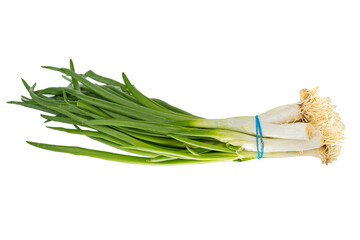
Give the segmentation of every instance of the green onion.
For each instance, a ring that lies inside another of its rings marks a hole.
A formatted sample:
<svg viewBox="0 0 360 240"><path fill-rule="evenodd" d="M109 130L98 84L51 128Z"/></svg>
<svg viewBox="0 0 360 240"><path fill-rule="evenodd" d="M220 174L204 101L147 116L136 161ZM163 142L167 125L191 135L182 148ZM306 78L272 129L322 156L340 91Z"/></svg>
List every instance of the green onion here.
<svg viewBox="0 0 360 240"><path fill-rule="evenodd" d="M41 115L47 123L56 122L73 127L48 127L49 129L84 136L128 154L107 152L72 146L65 146L28 142L30 145L52 151L74 154L127 163L155 165L199 163L226 161L235 161L240 162L258 158L258 147L256 143L257 134L254 116L243 116L221 119L208 119L199 117L157 98L149 98L136 88L124 73L122 73L123 82L102 76L90 70L83 74L76 73L72 60L70 60L70 68L43 67L61 73L66 82L64 87L53 86L42 89L35 90L35 83L32 87L23 79L23 83L31 97L22 96L20 101L7 102L41 111L51 115ZM328 98L323 98L318 95L318 88L311 90L303 89L300 93L300 102L295 104L289 104L277 107L259 115L264 143L264 151L263 155L264 159L281 157L310 156L320 158L323 163L327 164L337 159L341 149L340 144L344 138L343 132L344 126L339 116L335 111Z"/></svg>

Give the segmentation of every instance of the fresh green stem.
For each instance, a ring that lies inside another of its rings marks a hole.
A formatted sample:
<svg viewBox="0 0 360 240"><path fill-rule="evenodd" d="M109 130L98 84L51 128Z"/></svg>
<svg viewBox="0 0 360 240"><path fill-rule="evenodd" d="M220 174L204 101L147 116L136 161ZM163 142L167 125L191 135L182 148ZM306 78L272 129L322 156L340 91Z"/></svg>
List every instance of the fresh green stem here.
<svg viewBox="0 0 360 240"><path fill-rule="evenodd" d="M27 142L27 143L33 146L44 149L57 152L70 153L70 154L86 156L107 160L126 163L144 164L148 164L150 162L146 161L150 159L151 158L143 157L139 157L120 154L113 153L109 152L95 150L78 147L72 146L53 145L49 144L39 143L28 141Z"/></svg>
<svg viewBox="0 0 360 240"><path fill-rule="evenodd" d="M184 138L186 137L170 134L169 135L169 136L177 140L186 144L202 148L215 151L232 153L235 151L228 149L230 148L214 145L215 144L210 144L203 142L187 138Z"/></svg>
<svg viewBox="0 0 360 240"><path fill-rule="evenodd" d="M95 107L91 105L85 103L80 100L77 101L77 106L88 111L104 118L111 118L111 116L110 116L98 108Z"/></svg>
<svg viewBox="0 0 360 240"><path fill-rule="evenodd" d="M83 126L85 125L68 117L61 116L57 115L58 116L52 116L41 114L40 116L47 120L47 122L52 121L56 122L69 124L74 125L78 125Z"/></svg>
<svg viewBox="0 0 360 240"><path fill-rule="evenodd" d="M186 111L169 104L169 103L166 102L160 99L152 98L152 100L166 108L174 112L180 113L183 114L188 115L195 118L200 118Z"/></svg>
<svg viewBox="0 0 360 240"><path fill-rule="evenodd" d="M170 161L156 162L150 162L151 158L145 157L141 157L119 154L108 152L89 149L79 147L71 146L54 145L27 141L27 143L33 146L47 150L58 152L74 154L75 155L87 156L112 161L126 163L134 164L155 165L168 165L189 164L208 163L212 161L195 161L179 159L174 160Z"/></svg>
<svg viewBox="0 0 360 240"><path fill-rule="evenodd" d="M152 100L153 99L148 98L135 88L130 82L124 72L122 74L123 79L128 90L135 98L145 106L151 109L157 110L163 112L173 113L174 112L164 107Z"/></svg>
<svg viewBox="0 0 360 240"><path fill-rule="evenodd" d="M106 134L99 132L92 131L88 130L72 129L57 127L53 127L47 126L47 128L55 130L69 133L73 134L84 135L90 137L92 137L101 138L119 145L128 145L127 143L121 140Z"/></svg>
<svg viewBox="0 0 360 240"><path fill-rule="evenodd" d="M97 74L91 70L90 70L85 73L85 76L87 76L91 78L96 81L107 84L108 85L116 86L120 87L122 91L127 91L127 89L125 85L115 80L105 77L102 76Z"/></svg>
<svg viewBox="0 0 360 240"><path fill-rule="evenodd" d="M14 104L38 110L49 113L54 114L58 113L57 112L47 108L41 105L37 104L35 104L24 102L23 102L10 101L6 103L13 104Z"/></svg>
<svg viewBox="0 0 360 240"><path fill-rule="evenodd" d="M116 144L110 141L108 141L102 138L90 137L92 139L96 141L100 142L104 144L115 148L120 150L145 157L155 158L159 156L160 155L149 152L142 151L130 149L129 148L125 148L124 146Z"/></svg>
<svg viewBox="0 0 360 240"><path fill-rule="evenodd" d="M71 79L73 86L75 90L79 90L80 89L79 84L76 78L72 77L71 78ZM73 63L72 59L70 59L70 70L74 72L75 72L74 64Z"/></svg>
<svg viewBox="0 0 360 240"><path fill-rule="evenodd" d="M139 139L145 141L161 145L178 148L182 148L186 146L183 143L170 138L162 137L151 136L143 134L137 133L131 131L127 131L127 129L123 129L121 130L125 132L129 135Z"/></svg>

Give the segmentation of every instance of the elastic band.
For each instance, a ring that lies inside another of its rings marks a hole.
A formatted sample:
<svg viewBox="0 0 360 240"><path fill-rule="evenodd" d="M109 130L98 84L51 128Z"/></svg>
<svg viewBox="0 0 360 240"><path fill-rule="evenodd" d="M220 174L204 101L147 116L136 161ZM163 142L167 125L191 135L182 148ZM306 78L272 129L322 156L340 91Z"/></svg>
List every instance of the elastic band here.
<svg viewBox="0 0 360 240"><path fill-rule="evenodd" d="M264 144L262 136L262 131L260 121L258 117L258 115L255 116L256 124L256 141L257 149L258 159L261 159L263 156L264 148ZM259 145L258 141L259 135L260 134L261 149L261 153L259 153Z"/></svg>

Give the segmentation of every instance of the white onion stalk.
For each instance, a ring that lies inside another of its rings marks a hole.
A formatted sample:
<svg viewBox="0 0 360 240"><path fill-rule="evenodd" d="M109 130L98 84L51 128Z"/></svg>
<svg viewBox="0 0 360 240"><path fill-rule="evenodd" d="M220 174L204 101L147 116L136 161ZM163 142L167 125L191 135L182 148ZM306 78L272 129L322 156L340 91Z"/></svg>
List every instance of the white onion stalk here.
<svg viewBox="0 0 360 240"><path fill-rule="evenodd" d="M304 151L312 149L321 147L323 144L321 137L313 137L312 139L308 140L302 140L284 139L264 138L264 152L276 152L297 151ZM243 149L250 151L255 151L257 150L255 137L253 137L253 141L251 141L245 142L241 145ZM230 142L230 144L236 145L236 142Z"/></svg>
<svg viewBox="0 0 360 240"><path fill-rule="evenodd" d="M252 135L256 135L256 126L254 117L233 117L235 118L217 119L203 119L187 120L178 122L178 124L186 126L206 128L218 128L238 131L244 133ZM276 124L262 121L260 117L263 138L264 137L279 138L285 139L289 139L308 140L314 135L315 131L314 127L309 123L302 123L302 122L290 124Z"/></svg>
<svg viewBox="0 0 360 240"><path fill-rule="evenodd" d="M317 134L309 140L286 139L274 138L263 138L264 144L264 152L278 152L299 151L304 151L312 149L320 148L324 143L322 138L320 134ZM219 140L235 146L241 146L242 149L248 151L257 151L256 138L257 137L249 135L239 133L235 134L231 134L229 133L224 136L222 134L216 137Z"/></svg>
<svg viewBox="0 0 360 240"><path fill-rule="evenodd" d="M295 103L293 104L289 104L281 106L275 108L265 112L259 115L260 122L264 122L278 124L282 124L293 123L299 121L299 119L301 119L300 103Z"/></svg>
<svg viewBox="0 0 360 240"><path fill-rule="evenodd" d="M319 147L321 148L312 149L304 151L296 151L276 152L265 152L262 157L266 159L271 158L282 158L297 157L306 156L318 158L322 160L328 158L329 156L327 152L326 151L325 147ZM251 160L252 159L257 158L258 155L256 151L239 151L239 153L238 153L243 159L247 159Z"/></svg>
<svg viewBox="0 0 360 240"><path fill-rule="evenodd" d="M264 153L263 157L266 158L286 158L290 157L309 156L314 157L322 159L324 158L324 154L325 148L323 147L319 147L321 148L312 149L304 151L296 151L278 152L272 152ZM257 155L257 153L256 152L252 153ZM250 156L253 157L255 156Z"/></svg>

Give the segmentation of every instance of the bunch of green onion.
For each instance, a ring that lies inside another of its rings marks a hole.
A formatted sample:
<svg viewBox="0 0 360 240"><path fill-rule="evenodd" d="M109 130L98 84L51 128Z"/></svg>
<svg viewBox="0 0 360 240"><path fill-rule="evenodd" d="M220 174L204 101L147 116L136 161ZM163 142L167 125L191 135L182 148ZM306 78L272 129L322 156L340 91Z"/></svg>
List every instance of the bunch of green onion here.
<svg viewBox="0 0 360 240"><path fill-rule="evenodd" d="M201 163L219 161L245 161L258 158L258 150L255 120L254 116L247 116L222 119L207 119L196 116L158 99L147 97L131 84L127 76L123 73L123 83L114 80L97 74L91 70L83 74L77 74L70 59L70 68L42 67L62 73L62 77L68 81L68 85L63 87L51 87L35 91L35 83L32 87L22 80L25 87L30 94L30 98L22 96L22 101L10 101L9 103L15 104L39 110L48 113L40 115L48 122L57 122L71 125L67 128L57 127L47 127L54 130L82 135L117 149L130 153L130 155L102 151L72 146L53 145L27 141L31 145L52 151L68 153L127 163L148 164L158 165L163 164ZM329 99L320 97L318 93L318 88L311 90L304 89L300 91L300 102L277 107L259 115L264 143L263 158L272 158L302 156L311 156L320 158L326 164L337 159L341 149L340 144L344 138L343 134L344 126Z"/></svg>

